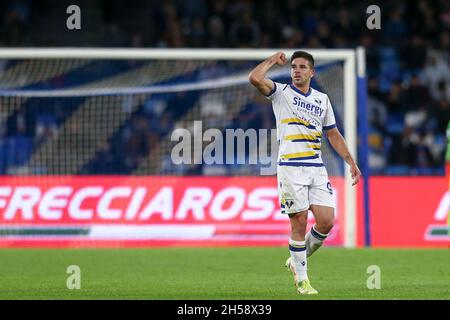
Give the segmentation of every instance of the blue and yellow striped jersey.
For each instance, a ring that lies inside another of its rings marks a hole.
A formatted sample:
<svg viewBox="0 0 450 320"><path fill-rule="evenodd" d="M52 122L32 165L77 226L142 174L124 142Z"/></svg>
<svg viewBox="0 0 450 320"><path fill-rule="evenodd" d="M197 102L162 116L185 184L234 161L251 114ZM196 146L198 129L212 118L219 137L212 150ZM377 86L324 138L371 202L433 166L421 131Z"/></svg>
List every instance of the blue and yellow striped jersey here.
<svg viewBox="0 0 450 320"><path fill-rule="evenodd" d="M327 95L319 91L312 88L305 94L291 84L283 84L274 82L274 90L266 97L272 101L272 105L276 120L277 130L277 137L279 144L278 165L301 166L323 166L321 155L321 151L322 131L331 129L336 127L335 118L331 103Z"/></svg>

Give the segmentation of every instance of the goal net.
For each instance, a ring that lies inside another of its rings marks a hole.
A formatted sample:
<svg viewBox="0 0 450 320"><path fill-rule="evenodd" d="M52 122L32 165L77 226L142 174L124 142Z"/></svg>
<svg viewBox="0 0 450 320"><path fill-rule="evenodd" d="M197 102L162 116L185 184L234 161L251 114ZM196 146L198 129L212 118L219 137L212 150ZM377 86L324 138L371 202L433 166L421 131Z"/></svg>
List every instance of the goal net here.
<svg viewBox="0 0 450 320"><path fill-rule="evenodd" d="M274 117L269 100L259 94L248 82L248 72L275 51L268 50L66 50L0 50L0 198L0 246L129 246L191 245L285 245L289 231L288 219L280 213L276 179L277 143ZM353 50L309 50L316 59L316 73L311 86L327 93L335 111L337 125L349 144L352 154L356 157L355 75ZM355 198L347 168L323 135L322 140L322 156L335 191L337 224L328 240L330 245L355 246ZM290 84L290 70L287 66L272 68L268 77L278 82ZM288 58L293 50L285 50Z"/></svg>

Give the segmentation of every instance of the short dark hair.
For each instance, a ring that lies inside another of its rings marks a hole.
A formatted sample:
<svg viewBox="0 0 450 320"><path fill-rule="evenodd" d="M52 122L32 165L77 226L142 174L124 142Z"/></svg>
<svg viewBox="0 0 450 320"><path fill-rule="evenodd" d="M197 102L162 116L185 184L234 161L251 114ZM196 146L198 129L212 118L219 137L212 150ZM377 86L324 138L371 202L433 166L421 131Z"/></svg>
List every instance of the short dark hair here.
<svg viewBox="0 0 450 320"><path fill-rule="evenodd" d="M314 60L313 56L305 51L296 51L292 54L291 59L291 63L296 58L303 58L309 61L312 68L314 68Z"/></svg>

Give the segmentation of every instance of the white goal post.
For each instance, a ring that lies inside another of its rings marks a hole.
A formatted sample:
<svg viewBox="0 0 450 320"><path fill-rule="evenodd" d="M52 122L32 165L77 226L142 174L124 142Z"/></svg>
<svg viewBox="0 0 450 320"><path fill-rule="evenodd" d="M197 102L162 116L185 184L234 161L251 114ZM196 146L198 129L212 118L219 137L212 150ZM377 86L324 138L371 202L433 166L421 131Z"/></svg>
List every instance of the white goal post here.
<svg viewBox="0 0 450 320"><path fill-rule="evenodd" d="M0 59L105 59L136 60L141 59L146 60L150 59L181 60L263 60L279 51L283 51L288 58L295 50L304 50L312 54L315 60L328 61L343 61L344 71L344 93L343 91L345 110L344 124L345 136L351 154L357 159L357 99L356 50L350 49L265 49L150 49L134 48L130 49L122 48L4 48L0 50ZM356 188L352 186L351 175L347 167L345 173L345 205L346 209L344 246L351 248L356 246L356 202Z"/></svg>

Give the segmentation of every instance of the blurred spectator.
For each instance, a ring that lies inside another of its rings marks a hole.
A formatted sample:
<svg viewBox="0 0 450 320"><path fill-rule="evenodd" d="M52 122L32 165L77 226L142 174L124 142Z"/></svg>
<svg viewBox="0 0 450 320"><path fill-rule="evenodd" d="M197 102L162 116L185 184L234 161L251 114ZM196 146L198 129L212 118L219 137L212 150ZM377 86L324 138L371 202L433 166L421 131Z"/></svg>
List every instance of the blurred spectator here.
<svg viewBox="0 0 450 320"><path fill-rule="evenodd" d="M28 26L28 10L24 3L18 1L13 3L13 5L9 7L4 15L4 24L2 28L2 42L7 46L17 47L21 46L25 44L27 40Z"/></svg>
<svg viewBox="0 0 450 320"><path fill-rule="evenodd" d="M439 101L442 97L443 99L442 92L438 87L450 82L450 67L448 63L436 52L430 52L427 60L426 64L422 73L422 82L427 85L434 100ZM450 95L446 98L450 101Z"/></svg>
<svg viewBox="0 0 450 320"><path fill-rule="evenodd" d="M401 99L402 101L402 109L405 111L411 110L415 110L421 107L427 107L431 99L428 88L427 88L421 84L417 75L413 75L409 81L409 85L403 90Z"/></svg>
<svg viewBox="0 0 450 320"><path fill-rule="evenodd" d="M397 46L403 42L406 37L408 32L406 23L403 14L402 10L398 7L389 10L387 22L383 23L383 39L385 44L389 46Z"/></svg>
<svg viewBox="0 0 450 320"><path fill-rule="evenodd" d="M183 47L185 44L184 34L181 26L181 22L178 17L177 8L173 4L169 2L165 2L163 5L163 9L165 21L165 27L161 30L164 30L162 39L160 41L159 46L168 47Z"/></svg>
<svg viewBox="0 0 450 320"><path fill-rule="evenodd" d="M361 45L365 48L366 58L366 71L368 77L375 77L379 75L380 71L380 56L377 48L374 42L374 37L369 33L364 33L360 39Z"/></svg>
<svg viewBox="0 0 450 320"><path fill-rule="evenodd" d="M338 10L337 14L334 18L335 20L331 24L333 33L337 33L341 35L347 39L352 39L355 35L355 31L358 27L356 22L355 17L350 10L351 8L344 6Z"/></svg>
<svg viewBox="0 0 450 320"><path fill-rule="evenodd" d="M437 129L436 127L437 132L444 133L447 127L448 122L450 119L450 99L441 99L436 103L436 107L433 110L433 112L437 121Z"/></svg>
<svg viewBox="0 0 450 320"><path fill-rule="evenodd" d="M442 51L443 53L443 58L447 61L449 61L450 59L450 31L446 30L442 30L439 36L439 42L438 49Z"/></svg>
<svg viewBox="0 0 450 320"><path fill-rule="evenodd" d="M144 115L136 114L132 116L130 125L125 128L122 133L121 142L122 150L121 155L125 168L129 171L135 168L138 164L142 157L146 156L149 151L149 140L150 132L148 122Z"/></svg>
<svg viewBox="0 0 450 320"><path fill-rule="evenodd" d="M417 7L420 15L419 20L420 24L420 29L418 30L421 35L426 38L431 37L431 38L435 36L439 30L439 26L438 13L433 10L432 4L428 1L420 0Z"/></svg>
<svg viewBox="0 0 450 320"><path fill-rule="evenodd" d="M199 18L197 18L192 21L188 35L189 35L188 39L190 39L189 44L190 47L203 47L207 44L206 39L207 33L206 28L204 24L204 20Z"/></svg>
<svg viewBox="0 0 450 320"><path fill-rule="evenodd" d="M413 129L410 127L405 127L400 135L394 135L392 138L392 142L391 151L389 155L389 162L393 165L397 165L414 166L415 158L416 155L414 146L411 141L411 136L413 133Z"/></svg>
<svg viewBox="0 0 450 320"><path fill-rule="evenodd" d="M392 85L390 90L387 96L386 102L387 102L388 109L390 113L394 113L402 111L402 98L401 100L402 89L401 84L398 82L394 82Z"/></svg>
<svg viewBox="0 0 450 320"><path fill-rule="evenodd" d="M181 4L183 15L189 19L194 20L198 20L196 19L202 20L206 19L208 15L208 8L205 0L190 0L188 1L182 1Z"/></svg>
<svg viewBox="0 0 450 320"><path fill-rule="evenodd" d="M371 169L374 174L380 174L386 166L386 162L385 147L383 139L383 135L377 130L369 131L368 139L368 143L370 150L368 157L368 162Z"/></svg>
<svg viewBox="0 0 450 320"><path fill-rule="evenodd" d="M450 101L450 82L448 81L444 81L443 79L438 82L436 93L436 97L435 100L438 101Z"/></svg>
<svg viewBox="0 0 450 320"><path fill-rule="evenodd" d="M298 32L299 23L298 18L301 14L297 11L288 11L286 16L280 7L280 3L273 1L265 1L252 10L257 17L258 22L261 29L261 36L260 47L274 47L277 40L281 38L286 41L296 42L296 39L294 39ZM286 47L293 47L292 45L290 46L283 46ZM288 30L292 31L289 33L286 31ZM288 4L293 3L291 0ZM296 15L291 13L296 12ZM291 40L291 35L293 36Z"/></svg>
<svg viewBox="0 0 450 320"><path fill-rule="evenodd" d="M206 43L206 47L215 48L223 48L228 46L228 41L224 23L222 19L218 16L213 16L209 18L208 25Z"/></svg>
<svg viewBox="0 0 450 320"><path fill-rule="evenodd" d="M302 46L305 42L305 40L304 33L296 28L291 27L289 26L285 26L282 30L282 36L283 40L282 47L289 48L297 48Z"/></svg>
<svg viewBox="0 0 450 320"><path fill-rule="evenodd" d="M411 142L415 149L415 155L413 158L413 166L421 168L428 168L434 166L434 160L430 149L433 143L433 137L423 129L421 127L420 129L412 133L410 137Z"/></svg>
<svg viewBox="0 0 450 320"><path fill-rule="evenodd" d="M407 43L405 47L401 51L401 58L403 65L404 70L407 74L414 73L419 73L423 68L426 61L427 55L427 48L424 39L419 35L413 35Z"/></svg>
<svg viewBox="0 0 450 320"><path fill-rule="evenodd" d="M36 123L35 142L36 145L39 145L49 139L56 138L58 133L57 124L54 114L46 113L37 116Z"/></svg>
<svg viewBox="0 0 450 320"><path fill-rule="evenodd" d="M28 1L24 0L13 0L7 9L7 11L16 13L19 20L24 23L27 24L29 23L30 14L30 10L29 6Z"/></svg>
<svg viewBox="0 0 450 320"><path fill-rule="evenodd" d="M121 158L113 153L111 145L107 142L103 142L99 147L97 151L95 159L89 166L83 174L88 174L94 172L97 174L112 174L127 173L121 166L120 161L117 161Z"/></svg>
<svg viewBox="0 0 450 320"><path fill-rule="evenodd" d="M369 124L375 129L381 133L385 133L385 128L387 120L387 108L385 104L377 99L373 97L368 97L367 104L367 106L369 110L368 119L369 117Z"/></svg>
<svg viewBox="0 0 450 320"><path fill-rule="evenodd" d="M241 48L246 47L257 47L260 41L260 28L258 24L252 17L251 12L247 11L243 11L239 16L232 24L230 28L230 42L233 47Z"/></svg>

